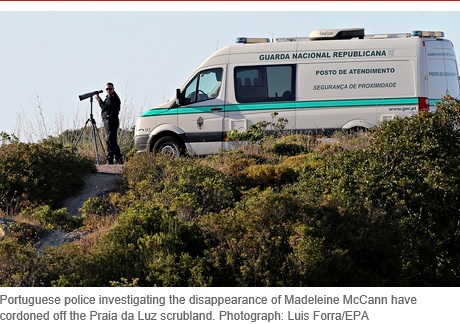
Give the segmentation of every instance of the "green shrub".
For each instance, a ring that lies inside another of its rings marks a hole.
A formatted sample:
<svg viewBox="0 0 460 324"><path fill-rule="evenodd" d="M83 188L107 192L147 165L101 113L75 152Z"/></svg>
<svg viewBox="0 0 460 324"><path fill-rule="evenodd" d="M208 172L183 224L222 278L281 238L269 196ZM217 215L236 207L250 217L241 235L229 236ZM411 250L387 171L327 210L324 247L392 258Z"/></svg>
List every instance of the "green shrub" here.
<svg viewBox="0 0 460 324"><path fill-rule="evenodd" d="M252 165L248 167L243 171L239 172L239 177L241 180L241 182L250 188L255 187L265 188L270 187L280 187L288 183L294 182L297 178L297 172L291 168L284 165L279 165L264 164L260 165Z"/></svg>
<svg viewBox="0 0 460 324"><path fill-rule="evenodd" d="M193 227L180 221L173 212L164 207L154 203L142 203L138 202L123 210L119 217L117 222L101 240L99 245L92 249L86 259L86 268L79 277L85 285L108 286L116 282L135 281L138 286L147 286L206 285L208 276L201 272L206 270L199 254L203 247Z"/></svg>
<svg viewBox="0 0 460 324"><path fill-rule="evenodd" d="M0 286L5 287L30 287L39 286L43 283L40 280L40 272L43 266L40 259L36 259L36 251L32 243L20 243L17 238L12 237L0 241Z"/></svg>
<svg viewBox="0 0 460 324"><path fill-rule="evenodd" d="M183 241L180 245L183 247L171 249L166 247L170 246L172 242L177 242L178 238L173 235L162 232L155 235L144 238L142 241L145 251L152 251L146 258L145 268L147 273L146 280L150 285L161 286L177 286L181 287L188 286L210 286L213 282L205 260L199 256L194 256L187 252Z"/></svg>
<svg viewBox="0 0 460 324"><path fill-rule="evenodd" d="M226 140L233 143L238 148L238 142L246 142L253 143L260 142L264 138L267 126L271 123L264 121L260 121L254 124L251 124L247 130L243 131L234 130L227 133Z"/></svg>
<svg viewBox="0 0 460 324"><path fill-rule="evenodd" d="M291 156L300 154L305 152L305 149L301 145L293 143L276 143L274 144L273 144L270 151L274 154L284 156Z"/></svg>
<svg viewBox="0 0 460 324"><path fill-rule="evenodd" d="M309 153L307 154L302 154L288 157L281 162L280 165L286 167L290 168L298 172L299 172L307 168L313 169L323 162L324 157L320 154L316 153Z"/></svg>
<svg viewBox="0 0 460 324"><path fill-rule="evenodd" d="M285 156L293 156L310 152L317 144L316 138L310 135L292 134L294 135L289 135L283 136L277 139L268 149L268 151L276 155Z"/></svg>
<svg viewBox="0 0 460 324"><path fill-rule="evenodd" d="M78 244L73 244L65 243L56 248L47 249L40 257L43 264L45 265L40 272L40 278L44 286L67 287L92 286L95 282L92 278L92 273L94 270L91 263L92 259L90 255L86 254L82 246Z"/></svg>
<svg viewBox="0 0 460 324"><path fill-rule="evenodd" d="M235 199L237 192L231 178L213 168L206 166L196 159L192 158L172 158L165 156L142 155L133 159L126 164L124 173L134 199L145 201L153 201L172 208L177 212L179 217L188 220L208 212L217 211L232 205Z"/></svg>
<svg viewBox="0 0 460 324"><path fill-rule="evenodd" d="M342 215L341 224L344 219L358 221L353 231L348 231L350 236L348 244L340 243L341 249L348 251L348 256L364 270L386 279L385 284L406 285L458 285L460 269L457 254L460 238L458 227L460 223L460 201L460 130L458 126L460 117L460 102L451 98L444 98L435 113L422 113L409 118L397 119L384 123L372 132L373 140L368 147L361 150L347 151L329 157L317 168L301 175L298 190L299 194L309 191L314 192L318 202L335 209ZM367 262L361 262L364 256Z"/></svg>
<svg viewBox="0 0 460 324"><path fill-rule="evenodd" d="M54 207L59 207L65 198L77 192L83 185L82 175L95 170L94 164L88 160L77 155L55 143L49 142L44 142L40 144L26 144L18 142L0 146L0 210L11 210L11 204L19 204L30 201L36 204L46 203Z"/></svg>
<svg viewBox="0 0 460 324"><path fill-rule="evenodd" d="M138 204L132 206L126 209L120 215L117 222L104 237L102 237L100 243L93 249L92 249L88 258L88 266L91 270L91 277L85 279L93 285L100 286L108 286L113 281L119 281L125 278L128 280L139 279L139 285L146 285L146 272L144 263L145 257L144 253L151 253L143 250L141 240L160 231L163 217L168 217L166 211L158 206L151 203Z"/></svg>
<svg viewBox="0 0 460 324"><path fill-rule="evenodd" d="M113 192L105 196L101 197L90 197L84 202L82 206L79 210L82 213L83 217L89 217L93 216L97 217L101 217L113 215L117 215L122 208L124 198L123 198L122 194Z"/></svg>
<svg viewBox="0 0 460 324"><path fill-rule="evenodd" d="M39 226L31 224L24 222L18 222L10 221L7 225L3 227L5 233L7 237L17 239L18 243L25 244L30 244L34 246L40 242L41 238L47 235L47 230Z"/></svg>
<svg viewBox="0 0 460 324"><path fill-rule="evenodd" d="M214 156L209 156L204 159L204 163L228 176L234 178L232 179L238 178L238 174L249 166L258 164L261 161L259 157L253 156L248 156L240 151L234 150L235 151L223 152Z"/></svg>
<svg viewBox="0 0 460 324"><path fill-rule="evenodd" d="M386 124L376 130L373 145L366 151L365 160L360 163L363 172L356 182L360 193L375 207L382 208L392 220L403 241L401 262L404 266L403 278L408 284L429 285L451 285L459 280L458 274L460 269L458 259L457 248L460 244L460 233L457 228L460 223L460 202L458 198L460 194L460 131L459 127L460 115L460 101L447 97L439 104L436 112L420 114L411 118L398 120Z"/></svg>
<svg viewBox="0 0 460 324"><path fill-rule="evenodd" d="M207 242L206 260L212 265L214 284L221 286L281 286L287 284L286 278L289 266L287 257L291 251L289 240L291 233L291 227L297 220L300 209L298 201L289 194L277 193L270 189L261 192L254 190L248 193L233 209L223 211L218 214L211 214L199 220L199 225Z"/></svg>
<svg viewBox="0 0 460 324"><path fill-rule="evenodd" d="M83 223L83 218L81 217L71 216L68 211L67 208L63 208L55 210L51 209L51 207L47 205L43 205L35 208L31 210L29 209L24 210L22 213L27 215L25 217L38 221L40 225L46 228L58 230L63 231L71 231L80 227Z"/></svg>

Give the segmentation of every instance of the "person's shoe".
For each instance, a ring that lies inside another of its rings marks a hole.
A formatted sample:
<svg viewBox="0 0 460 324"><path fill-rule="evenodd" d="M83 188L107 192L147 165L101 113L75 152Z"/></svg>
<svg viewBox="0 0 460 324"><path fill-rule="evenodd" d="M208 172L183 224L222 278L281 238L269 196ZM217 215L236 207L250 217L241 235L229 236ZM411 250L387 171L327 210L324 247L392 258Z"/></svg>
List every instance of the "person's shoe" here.
<svg viewBox="0 0 460 324"><path fill-rule="evenodd" d="M108 158L107 161L107 165L111 165L114 164L113 158Z"/></svg>
<svg viewBox="0 0 460 324"><path fill-rule="evenodd" d="M121 156L117 158L115 158L115 160L116 164L120 164L120 165L124 164L124 161L122 156Z"/></svg>

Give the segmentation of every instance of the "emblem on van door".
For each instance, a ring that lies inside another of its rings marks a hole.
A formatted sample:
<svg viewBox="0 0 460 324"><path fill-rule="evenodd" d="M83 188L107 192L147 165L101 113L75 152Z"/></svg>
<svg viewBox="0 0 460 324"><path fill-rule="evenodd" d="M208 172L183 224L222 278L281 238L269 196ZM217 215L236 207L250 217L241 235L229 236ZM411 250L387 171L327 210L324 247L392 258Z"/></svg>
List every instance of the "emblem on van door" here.
<svg viewBox="0 0 460 324"><path fill-rule="evenodd" d="M199 129L201 130L203 126L204 122L203 118L200 116L197 120L197 125L198 129Z"/></svg>

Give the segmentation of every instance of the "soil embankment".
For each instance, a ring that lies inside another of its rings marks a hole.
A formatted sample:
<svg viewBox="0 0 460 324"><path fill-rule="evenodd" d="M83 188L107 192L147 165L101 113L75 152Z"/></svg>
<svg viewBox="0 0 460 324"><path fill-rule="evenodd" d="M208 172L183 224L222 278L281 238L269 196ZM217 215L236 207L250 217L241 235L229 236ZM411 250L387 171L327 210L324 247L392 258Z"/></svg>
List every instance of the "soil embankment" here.
<svg viewBox="0 0 460 324"><path fill-rule="evenodd" d="M78 194L68 198L64 201L64 205L68 210L69 214L73 216L82 216L79 210L87 199L91 197L99 197L104 195L121 189L122 181L122 165L97 165L97 172L88 174L84 178L84 186ZM40 241L38 245L39 251L43 251L50 246L56 247L65 242L69 242L80 238L82 233L67 233L54 230L45 230L46 235L40 238ZM0 239L9 234L8 233L7 229L14 220L4 218L0 218Z"/></svg>

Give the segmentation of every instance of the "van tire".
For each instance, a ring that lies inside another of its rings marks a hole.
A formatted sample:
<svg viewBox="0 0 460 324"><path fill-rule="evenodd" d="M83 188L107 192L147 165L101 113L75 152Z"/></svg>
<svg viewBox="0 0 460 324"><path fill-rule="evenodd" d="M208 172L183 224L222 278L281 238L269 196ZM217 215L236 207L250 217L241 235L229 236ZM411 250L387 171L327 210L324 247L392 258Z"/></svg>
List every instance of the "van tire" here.
<svg viewBox="0 0 460 324"><path fill-rule="evenodd" d="M353 127L348 130L349 133L352 134L359 134L364 133L368 131L368 128L361 126L355 126L357 127Z"/></svg>
<svg viewBox="0 0 460 324"><path fill-rule="evenodd" d="M184 155L184 146L182 142L178 139L176 137L170 136L164 136L157 140L154 145L152 150L154 154L162 154L167 155L173 157L179 157L183 155Z"/></svg>

